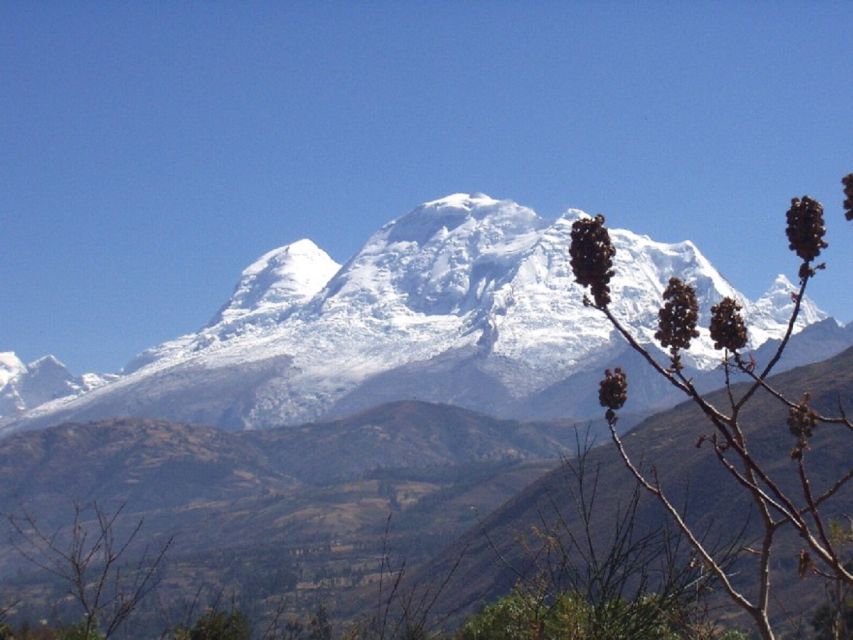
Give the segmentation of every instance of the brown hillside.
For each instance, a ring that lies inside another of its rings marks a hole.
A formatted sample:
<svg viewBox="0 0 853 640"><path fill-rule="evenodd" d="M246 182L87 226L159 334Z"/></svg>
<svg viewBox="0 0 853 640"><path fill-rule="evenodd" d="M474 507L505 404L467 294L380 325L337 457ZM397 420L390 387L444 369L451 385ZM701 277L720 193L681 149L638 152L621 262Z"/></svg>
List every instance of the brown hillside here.
<svg viewBox="0 0 853 640"><path fill-rule="evenodd" d="M521 540L536 548L535 527L558 531L557 510L570 519L573 515L571 493L572 483L562 468L551 472L499 508L419 572L412 585L423 589L445 576L461 553L463 560L439 602L435 612L454 617L473 610L486 601L508 592L519 578L534 571L531 555ZM628 451L647 469L653 464L658 470L661 483L677 503L688 498L689 521L713 540L730 538L750 517L750 501L720 466L709 446L696 448L698 438L712 429L692 403L686 403L650 418L624 438ZM788 455L794 442L786 425L787 410L768 394L760 391L745 411L743 422L747 427L750 448L796 497L796 468ZM795 398L807 391L811 393L813 407L827 414L837 414L839 405L853 410L853 348L827 361L787 372L773 379L773 384ZM594 524L597 541L606 546L618 507L626 505L635 484L610 441L590 452L588 464L601 472ZM815 581L800 581L797 571L798 540L786 530L773 561L773 582L778 598L774 605L774 615L796 614L815 605L823 590ZM818 493L850 466L852 451L850 434L841 427L826 424L819 428L808 456L814 491ZM642 496L639 513L640 525L648 530L660 527L664 516L651 497ZM853 513L853 485L847 484L831 505L831 514ZM739 583L750 589L748 560L736 567ZM722 391L709 395L714 404L724 407L727 400Z"/></svg>

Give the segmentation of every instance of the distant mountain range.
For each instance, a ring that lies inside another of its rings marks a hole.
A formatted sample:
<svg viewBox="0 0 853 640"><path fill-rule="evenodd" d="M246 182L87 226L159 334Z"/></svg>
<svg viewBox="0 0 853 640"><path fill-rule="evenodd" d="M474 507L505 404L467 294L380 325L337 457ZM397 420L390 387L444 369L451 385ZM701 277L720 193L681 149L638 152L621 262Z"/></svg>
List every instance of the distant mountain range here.
<svg viewBox="0 0 853 640"><path fill-rule="evenodd" d="M288 594L289 604L311 610L321 602L346 616L352 591L374 579L380 567L385 524L393 513L393 534L385 541L389 550L415 564L426 560L477 520L557 464L556 457L574 448L575 428L567 423L527 423L496 419L459 408L418 402L398 402L332 422L235 433L209 427L134 418L113 419L91 423L69 423L46 429L17 433L0 440L0 583L0 604L24 603L7 614L30 620L57 613L76 620L80 615L65 596L68 588L15 552L6 516L32 517L46 533L62 535L73 518L73 506L97 503L110 512L124 505L114 532L119 540L144 518L142 535L130 555L157 547L172 534L175 538L158 591L164 603L180 606L235 590L248 613L269 613L267 599ZM158 637L161 609L149 601L133 624L154 624L138 637Z"/></svg>
<svg viewBox="0 0 853 640"><path fill-rule="evenodd" d="M0 416L14 416L56 399L76 397L119 378L119 375L85 374L76 377L58 360L52 356L46 356L26 365L12 352L1 352L0 357Z"/></svg>
<svg viewBox="0 0 853 640"><path fill-rule="evenodd" d="M232 296L203 329L149 349L132 360L116 378L74 378L52 359L50 376L38 372L45 365L22 367L12 353L0 363L0 413L4 432L114 416L138 416L208 424L238 431L341 417L384 402L414 400L449 403L503 417L530 418L587 417L598 412L588 380L626 356L624 344L598 312L582 305L583 292L573 281L568 252L572 221L587 214L573 209L551 222L519 204L478 194L456 194L424 204L379 229L345 265L339 265L309 240L302 240L269 252L244 270ZM612 311L646 344L652 344L662 292L671 276L678 275L696 286L702 323L707 324L710 306L726 295L743 301L752 350L782 336L794 286L782 275L755 303L745 299L717 271L691 241L666 245L626 230L610 230L616 248ZM796 330L821 322L837 347L853 342L853 332L841 328L806 298ZM684 359L693 376L715 369L720 360L705 329ZM636 412L647 412L671 404L670 390L651 382L633 389ZM802 349L798 357L809 359L809 349Z"/></svg>
<svg viewBox="0 0 853 640"><path fill-rule="evenodd" d="M97 500L115 504L125 502L136 511L284 492L294 489L357 480L372 470L390 468L420 468L481 462L555 459L574 448L576 427L568 422L525 422L502 420L455 407L419 402L398 402L380 406L351 417L330 422L235 433L209 427L147 419L119 418L89 423L68 423L47 429L16 434L0 441L0 513L14 512L20 500L48 520L52 511L67 505Z"/></svg>

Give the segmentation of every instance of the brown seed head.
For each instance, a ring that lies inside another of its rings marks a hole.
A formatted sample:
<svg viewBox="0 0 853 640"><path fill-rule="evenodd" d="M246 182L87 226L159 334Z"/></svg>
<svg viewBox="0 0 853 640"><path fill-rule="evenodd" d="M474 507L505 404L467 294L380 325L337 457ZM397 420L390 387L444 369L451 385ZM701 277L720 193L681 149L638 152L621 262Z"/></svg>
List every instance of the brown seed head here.
<svg viewBox="0 0 853 640"><path fill-rule="evenodd" d="M845 218L848 220L853 220L853 172L842 178L842 183L844 187L845 200L843 204L845 211Z"/></svg>
<svg viewBox="0 0 853 640"><path fill-rule="evenodd" d="M828 244L822 240L826 230L823 218L823 208L821 204L807 196L803 196L802 200L795 198L791 200L791 207L787 213L787 224L786 233L789 240L789 248L794 251L806 262L813 261Z"/></svg>
<svg viewBox="0 0 853 640"><path fill-rule="evenodd" d="M627 379L625 374L620 368L616 368L613 372L607 368L604 379L600 382L599 397L600 404L612 411L619 409L623 406L627 399Z"/></svg>
<svg viewBox="0 0 853 640"><path fill-rule="evenodd" d="M604 226L604 217L600 214L591 219L587 218L576 220L572 225L570 253L571 259L570 263L576 280L582 286L591 288L595 304L599 307L605 307L610 301L610 293L609 282L614 272L612 268L612 259L615 254L615 249L611 243L608 231Z"/></svg>
<svg viewBox="0 0 853 640"><path fill-rule="evenodd" d="M796 440L795 444L791 451L790 455L791 459L797 461L802 460L805 451L809 449L809 439L813 435L813 431L817 424L818 420L817 413L809 407L809 397L807 393L799 404L789 409L789 414L787 422L790 432L795 436Z"/></svg>
<svg viewBox="0 0 853 640"><path fill-rule="evenodd" d="M710 333L715 349L726 349L733 352L745 346L747 339L747 331L742 317L740 313L741 307L733 298L725 297L716 305L712 306L711 310Z"/></svg>
<svg viewBox="0 0 853 640"><path fill-rule="evenodd" d="M800 579L805 578L808 573L815 571L814 563L809 553L805 549L801 549L799 554L798 571Z"/></svg>
<svg viewBox="0 0 853 640"><path fill-rule="evenodd" d="M679 349L688 349L692 338L698 337L699 333L696 327L698 320L698 307L694 289L678 278L671 278L663 295L664 305L659 311L659 329L654 336L665 347L669 347L671 355L675 357Z"/></svg>

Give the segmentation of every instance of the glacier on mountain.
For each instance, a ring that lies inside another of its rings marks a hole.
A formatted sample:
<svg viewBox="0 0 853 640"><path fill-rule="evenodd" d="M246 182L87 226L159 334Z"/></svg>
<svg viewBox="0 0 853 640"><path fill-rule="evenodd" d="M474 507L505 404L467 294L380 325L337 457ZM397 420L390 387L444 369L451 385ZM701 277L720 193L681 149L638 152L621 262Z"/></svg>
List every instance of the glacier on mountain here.
<svg viewBox="0 0 853 640"><path fill-rule="evenodd" d="M311 241L302 240L267 253L243 271L232 296L204 329L146 350L127 365L120 379L76 397L57 399L29 412L19 426L37 426L65 419L88 419L120 414L203 422L230 428L252 428L316 420L381 401L409 398L453 403L491 413L533 416L529 402L582 372L598 371L625 349L601 313L582 304L584 291L573 280L568 251L572 221L587 214L572 209L550 222L522 205L480 194L455 194L424 204L377 230L348 262L341 267ZM690 241L667 245L623 229L610 229L615 248L612 311L643 342L652 344L663 290L671 276L679 276L696 286L702 324L707 324L711 306L725 295L742 301L750 329L750 350L784 333L785 311L795 287L781 275L766 294L753 304L735 290ZM693 369L706 372L720 364L706 328L683 359ZM796 326L797 330L827 317L807 298ZM580 406L566 398L553 412L578 412Z"/></svg>
<svg viewBox="0 0 853 640"><path fill-rule="evenodd" d="M67 399L76 397L97 387L117 379L118 376L107 376L89 373L78 376L73 375L64 364L51 355L45 356L25 365L14 352L1 352L0 357L0 416L16 416L26 411L57 399Z"/></svg>

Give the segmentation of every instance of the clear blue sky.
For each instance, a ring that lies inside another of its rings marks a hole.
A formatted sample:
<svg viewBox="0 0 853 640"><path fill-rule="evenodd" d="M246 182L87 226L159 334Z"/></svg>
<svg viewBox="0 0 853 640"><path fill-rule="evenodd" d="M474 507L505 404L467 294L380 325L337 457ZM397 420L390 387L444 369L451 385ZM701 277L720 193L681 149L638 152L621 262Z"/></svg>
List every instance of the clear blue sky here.
<svg viewBox="0 0 853 640"><path fill-rule="evenodd" d="M0 4L0 350L14 350L27 361L52 352L77 372L117 370L139 350L203 326L230 294L241 270L264 251L309 236L339 261L345 261L378 226L423 201L458 191L479 191L520 202L551 218L570 206L607 214L611 226L627 227L667 242L692 238L733 284L754 299L780 271L795 277L797 263L786 247L783 218L791 196L809 194L826 204L830 229L827 270L811 293L821 306L844 322L853 320L853 226L842 221L840 177L853 170L853 5L849 2L194 2L39 2L6 0Z"/></svg>

